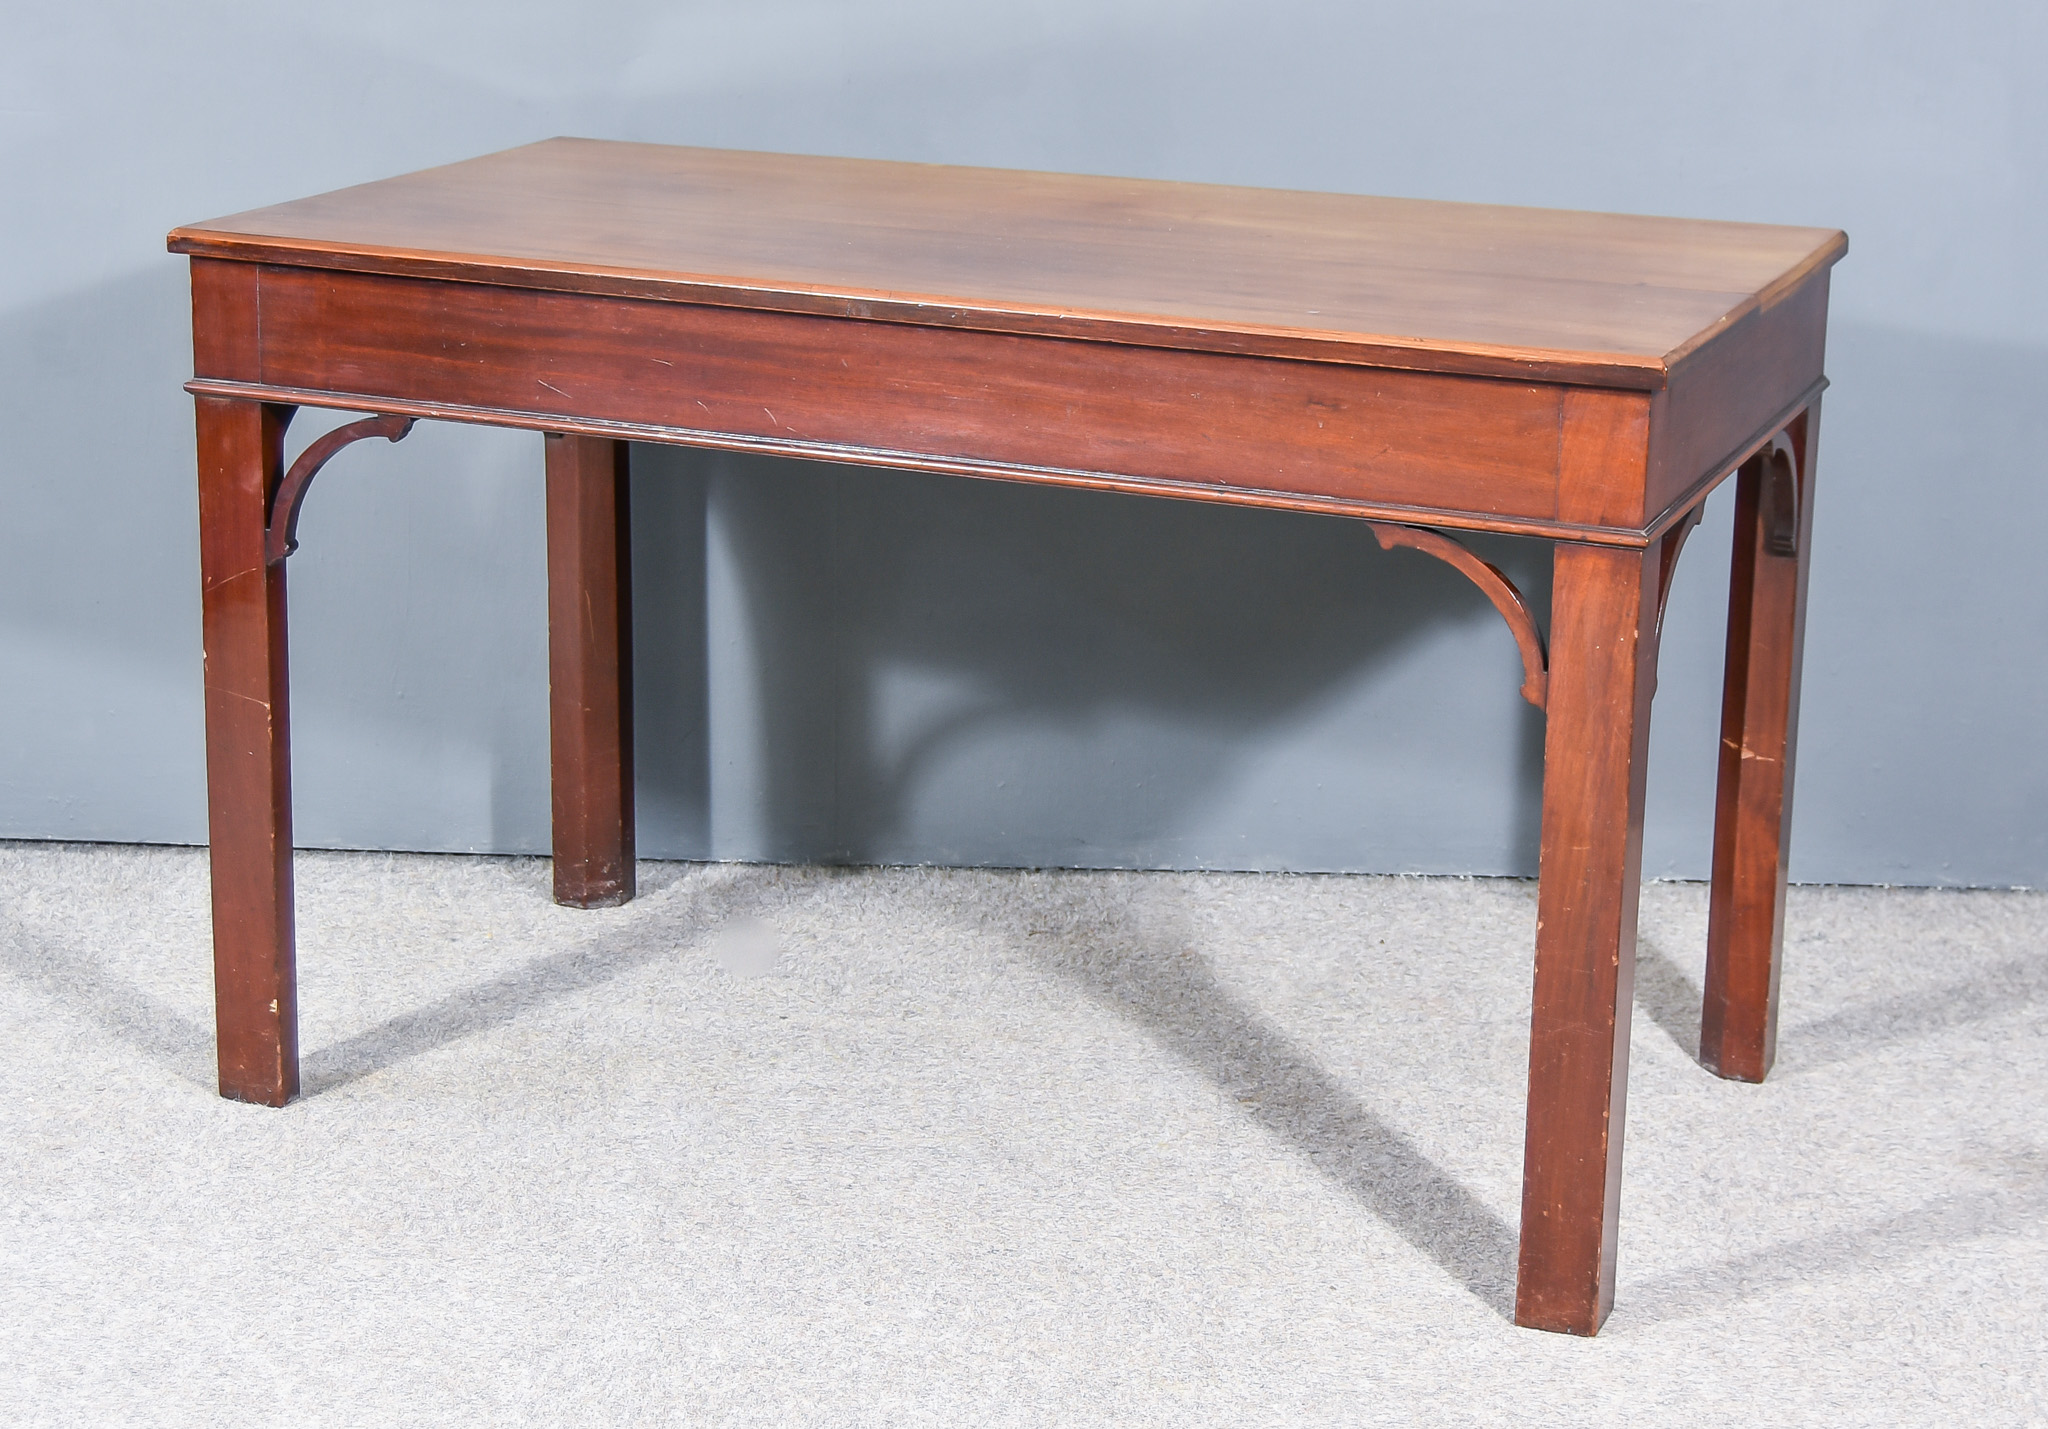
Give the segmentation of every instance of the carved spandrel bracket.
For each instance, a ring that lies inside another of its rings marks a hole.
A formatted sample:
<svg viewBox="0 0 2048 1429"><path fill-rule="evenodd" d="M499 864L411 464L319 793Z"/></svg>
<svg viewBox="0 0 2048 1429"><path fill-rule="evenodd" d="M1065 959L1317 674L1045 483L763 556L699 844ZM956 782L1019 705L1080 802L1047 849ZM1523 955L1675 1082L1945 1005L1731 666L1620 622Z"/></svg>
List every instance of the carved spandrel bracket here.
<svg viewBox="0 0 2048 1429"><path fill-rule="evenodd" d="M1766 551L1773 556L1793 558L1798 556L1799 513L1798 509L1799 489L1797 460L1788 433L1780 432L1752 459L1761 463L1760 513Z"/></svg>
<svg viewBox="0 0 2048 1429"><path fill-rule="evenodd" d="M278 565L297 548L296 525L309 484L325 464L344 447L362 439L380 436L395 442L408 435L416 419L389 415L369 418L341 426L317 439L294 461L272 497L265 542L267 564Z"/></svg>
<svg viewBox="0 0 2048 1429"><path fill-rule="evenodd" d="M1659 541L1658 586L1652 639L1661 646L1661 634L1679 556L1684 544L1703 519L1705 502L1701 500L1677 519ZM1654 663L1650 676L1650 691L1653 698L1658 688L1658 668Z"/></svg>
<svg viewBox="0 0 2048 1429"><path fill-rule="evenodd" d="M1532 705L1544 709L1547 697L1547 650L1545 640L1521 592L1503 572L1448 535L1426 527L1368 521L1382 548L1408 547L1436 557L1455 567L1477 586L1504 618L1519 647L1526 675L1520 693Z"/></svg>
<svg viewBox="0 0 2048 1429"><path fill-rule="evenodd" d="M1663 536L1659 544L1659 583L1655 622L1655 631L1659 638L1680 552L1691 533L1703 520L1705 502L1701 501L1680 517Z"/></svg>

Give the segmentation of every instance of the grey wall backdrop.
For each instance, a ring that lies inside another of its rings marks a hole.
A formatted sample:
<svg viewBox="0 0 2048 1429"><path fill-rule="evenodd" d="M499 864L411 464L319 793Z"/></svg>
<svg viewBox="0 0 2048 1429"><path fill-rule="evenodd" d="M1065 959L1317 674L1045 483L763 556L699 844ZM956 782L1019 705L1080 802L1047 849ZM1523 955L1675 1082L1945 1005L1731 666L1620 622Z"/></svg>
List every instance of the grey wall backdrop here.
<svg viewBox="0 0 2048 1429"><path fill-rule="evenodd" d="M0 835L199 843L205 837L185 269L161 250L170 226L560 133L1846 227L1853 246L1836 279L1792 866L1801 880L2048 884L2048 596L2034 557L2048 520L2048 287L2038 235L2048 230L2048 13L2036 5L1509 3L815 3L194 3L8 7L0 65L0 472ZM1343 522L636 447L635 504L644 854L692 857L1533 872L1541 719L1518 702L1514 647L1488 606L1449 572ZM538 438L441 426L337 462L310 498L292 571L298 835L311 845L515 851L547 844L545 652ZM1697 878L1707 869L1729 519L1724 492L1677 575L1656 714L1645 871ZM1547 550L1507 541L1486 547L1529 590L1547 587Z"/></svg>

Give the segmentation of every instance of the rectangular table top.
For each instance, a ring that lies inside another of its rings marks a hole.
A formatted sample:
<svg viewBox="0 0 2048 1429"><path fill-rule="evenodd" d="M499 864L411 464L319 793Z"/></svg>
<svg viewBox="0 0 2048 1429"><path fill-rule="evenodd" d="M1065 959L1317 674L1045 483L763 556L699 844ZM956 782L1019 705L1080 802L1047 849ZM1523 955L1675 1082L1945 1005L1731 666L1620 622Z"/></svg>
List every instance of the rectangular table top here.
<svg viewBox="0 0 2048 1429"><path fill-rule="evenodd" d="M1771 306L1847 251L1844 234L1828 229L1603 214L561 138L174 230L171 250L209 257L985 330L1646 390L1661 390L1686 358L1742 317Z"/></svg>

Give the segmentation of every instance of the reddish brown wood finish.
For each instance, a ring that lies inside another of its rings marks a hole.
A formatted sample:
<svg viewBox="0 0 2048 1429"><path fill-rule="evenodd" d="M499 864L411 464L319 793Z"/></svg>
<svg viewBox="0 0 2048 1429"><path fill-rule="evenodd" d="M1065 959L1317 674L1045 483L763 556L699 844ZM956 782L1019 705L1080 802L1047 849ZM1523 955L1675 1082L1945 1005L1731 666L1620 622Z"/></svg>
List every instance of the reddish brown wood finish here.
<svg viewBox="0 0 2048 1429"><path fill-rule="evenodd" d="M1802 414L1779 440L1744 464L1738 476L1724 703L1701 1039L1701 1062L1725 1078L1761 1082L1774 1061L1798 705L1818 432L1818 404ZM1791 501L1788 532L1769 519L1774 486Z"/></svg>
<svg viewBox="0 0 2048 1429"><path fill-rule="evenodd" d="M292 464L273 494L266 537L266 557L273 565L282 561L297 549L296 529L300 511L312 481L336 453L357 441L377 435L396 443L409 433L415 419L398 416L379 416L347 424L331 431L314 441Z"/></svg>
<svg viewBox="0 0 2048 1429"><path fill-rule="evenodd" d="M219 1076L222 1096L276 1106L298 1092L285 578L283 565L269 563L264 546L270 497L282 475L283 439L291 408L201 397L197 406L207 757Z"/></svg>
<svg viewBox="0 0 2048 1429"><path fill-rule="evenodd" d="M1732 321L1722 340L1697 348L1671 372L1669 386L1651 400L1651 442L1644 508L1648 513L1689 504L1691 493L1732 469L1750 446L1784 427L1806 402L1788 405L1788 397L1806 398L1823 373L1830 272L1824 268L1799 287L1781 290L1774 301Z"/></svg>
<svg viewBox="0 0 2048 1429"><path fill-rule="evenodd" d="M259 273L263 320L257 370L201 374L350 394L359 406L431 390L446 404L738 435L816 456L868 450L897 466L935 455L1040 480L1056 470L1142 479L1193 496L1204 486L1557 522L1562 394L1556 387L1292 361L661 302L278 268Z"/></svg>
<svg viewBox="0 0 2048 1429"><path fill-rule="evenodd" d="M1535 979L1516 1318L1522 1325L1582 1335L1594 1334L1612 1306L1650 701L1656 658L1655 615L1660 554L1560 544L1554 570Z"/></svg>
<svg viewBox="0 0 2048 1429"><path fill-rule="evenodd" d="M254 269L262 331L199 367L198 376L238 391L379 410L556 428L565 421L610 424L622 435L1266 505L1292 505L1433 524L1635 544L1665 510L1640 475L1659 433L1648 394L877 322L289 268ZM1766 434L1750 413L1785 403L1774 370L1701 413L1692 443L1729 459ZM1694 360L1692 369L1732 389L1717 349ZM1818 344L1807 342L1812 360L1794 394L1819 381ZM432 391L433 409L406 405Z"/></svg>
<svg viewBox="0 0 2048 1429"><path fill-rule="evenodd" d="M172 249L196 255L888 321L1333 361L1346 364L1657 390L1701 348L1726 349L1728 328L1806 284L1846 251L1844 235L1831 230L559 139L175 230Z"/></svg>
<svg viewBox="0 0 2048 1429"><path fill-rule="evenodd" d="M635 891L635 850L627 443L598 438L550 434L545 439L546 454L554 893L557 903L589 909L629 902Z"/></svg>
<svg viewBox="0 0 2048 1429"><path fill-rule="evenodd" d="M1390 523L1367 522L1382 549L1405 547L1429 554L1453 566L1475 584L1507 622L1524 664L1525 678L1521 691L1525 700L1540 709L1545 705L1547 681L1547 655L1544 636L1519 589L1501 570L1454 539L1434 530Z"/></svg>
<svg viewBox="0 0 2048 1429"><path fill-rule="evenodd" d="M1646 741L1661 605L1691 514L1714 484L1818 396L1830 267L1847 245L1837 232L559 140L176 231L171 248L191 255L207 599L208 725L224 1092L275 1103L294 1091L283 574L263 563L264 499L277 479L283 413L301 404L546 431L557 898L584 906L622 901L634 891L625 441L632 438L1339 514L1558 540L1548 672L1527 606L1466 561L1522 644L1528 693L1549 711L1518 1321L1590 1335L1612 1302ZM1796 557L1747 467L1734 583L1705 1055L1725 1076L1761 1075L1769 1059L1815 427L1810 415L1791 430L1800 460ZM1394 539L1456 559L1457 546L1433 530Z"/></svg>

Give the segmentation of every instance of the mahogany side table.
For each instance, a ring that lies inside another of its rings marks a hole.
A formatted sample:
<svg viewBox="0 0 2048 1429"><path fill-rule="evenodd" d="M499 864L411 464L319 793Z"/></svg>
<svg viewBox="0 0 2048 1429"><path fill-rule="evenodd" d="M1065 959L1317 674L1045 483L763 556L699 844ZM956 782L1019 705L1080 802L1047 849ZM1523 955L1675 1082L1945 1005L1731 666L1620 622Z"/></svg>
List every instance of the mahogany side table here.
<svg viewBox="0 0 2048 1429"><path fill-rule="evenodd" d="M1829 271L1847 247L1840 232L559 139L173 231L169 248L191 256L219 1067L222 1095L279 1106L297 1094L285 567L307 483L336 451L362 436L398 439L420 418L520 427L545 434L555 898L578 907L622 903L635 891L626 503L628 440L664 442L1326 513L1456 565L1500 611L1521 648L1525 696L1548 714L1517 1322L1592 1335L1612 1303L1647 737L1661 614L1680 548L1708 493L1731 472L1738 484L1701 1060L1724 1077L1759 1081L1771 1065ZM1455 530L1503 531L1556 543L1548 635L1512 584L1455 539ZM368 412L285 463L285 427L300 406Z"/></svg>

